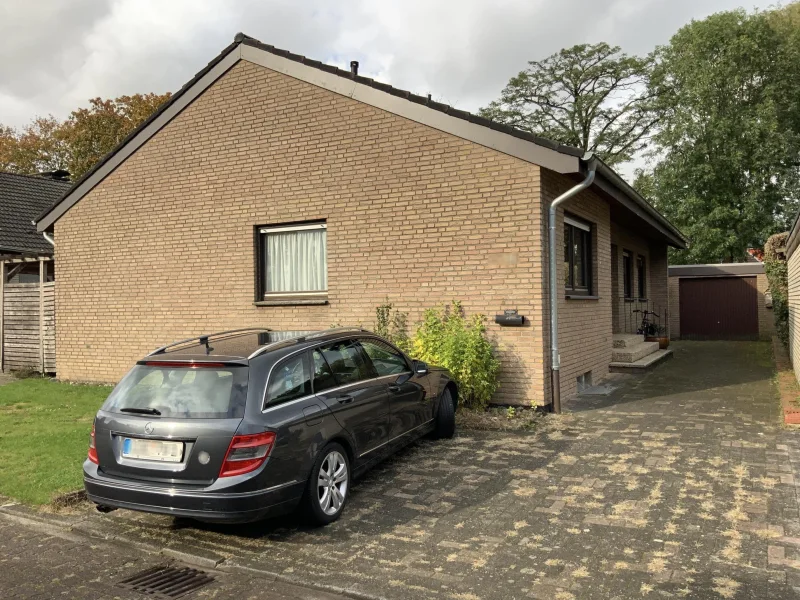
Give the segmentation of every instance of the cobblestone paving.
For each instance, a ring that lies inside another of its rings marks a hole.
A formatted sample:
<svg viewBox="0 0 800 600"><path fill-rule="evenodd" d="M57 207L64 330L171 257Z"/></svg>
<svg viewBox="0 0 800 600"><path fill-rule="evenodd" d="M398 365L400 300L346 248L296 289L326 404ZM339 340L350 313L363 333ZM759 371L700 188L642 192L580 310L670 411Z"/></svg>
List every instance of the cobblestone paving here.
<svg viewBox="0 0 800 600"><path fill-rule="evenodd" d="M291 520L233 527L208 526L170 518L119 511L86 519L80 527L95 533L219 556L230 566L243 566L384 598L523 599L733 598L784 599L800 597L800 515L797 508L800 477L800 432L780 428L768 343L676 343L674 359L641 378L628 379L610 397L572 400L569 415L548 417L539 433L526 435L462 432L451 442L420 442L374 471L355 486L344 518L326 529L308 530Z"/></svg>
<svg viewBox="0 0 800 600"><path fill-rule="evenodd" d="M97 600L101 599L140 600L145 597L140 593L116 587L115 583L147 568L168 563L165 558L112 544L88 540L84 537L22 525L0 518L0 596L3 600L32 599L51 600L57 598L73 600ZM298 588L266 580L256 574L248 576L214 573L216 580L189 597L196 599L225 598L275 600L346 600L341 597Z"/></svg>

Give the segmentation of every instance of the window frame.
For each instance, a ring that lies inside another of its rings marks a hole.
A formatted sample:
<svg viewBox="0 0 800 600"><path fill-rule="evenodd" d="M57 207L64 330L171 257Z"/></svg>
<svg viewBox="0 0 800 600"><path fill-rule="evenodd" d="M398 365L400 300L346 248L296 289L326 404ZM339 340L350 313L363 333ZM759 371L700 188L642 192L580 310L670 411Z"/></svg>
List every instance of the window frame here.
<svg viewBox="0 0 800 600"><path fill-rule="evenodd" d="M361 336L355 339L358 343L363 356L372 372L373 372L376 378L396 376L399 376L406 373L414 373L413 365L409 363L409 359L404 352L389 342L380 338L369 336L370 337ZM397 374L381 375L378 373L371 359L363 346L363 342L370 341L386 345L399 355L403 360L406 366L406 371Z"/></svg>
<svg viewBox="0 0 800 600"><path fill-rule="evenodd" d="M591 296L593 291L593 228L591 223L565 213L564 218L564 247L566 252L567 244L571 249L574 244L574 235L577 230L583 238L583 267L586 287L576 287L574 280L574 253L570 251L565 260L568 265L567 279L564 283L564 288L567 296Z"/></svg>
<svg viewBox="0 0 800 600"><path fill-rule="evenodd" d="M294 352L282 358L273 364L269 371L264 390L264 395L262 405L262 411L277 407L314 396L313 381L313 372L312 368L313 364L310 360L310 355L301 351L298 352ZM309 376L310 388L310 393L299 397L274 403L270 403L269 398L269 389L275 373L282 365L289 361L296 359L300 357Z"/></svg>
<svg viewBox="0 0 800 600"><path fill-rule="evenodd" d="M329 388L320 393L364 383L378 378L371 361L361 346L360 341L357 337L346 337L323 342L307 349L310 362L313 369L313 359L311 355L315 350L319 351L331 370L331 372L338 385L333 388ZM327 358L322 351L322 348L336 344L349 342L354 345L358 357L362 362L366 372L366 377L350 382L342 383ZM318 394L314 386L313 370L312 371L312 394Z"/></svg>
<svg viewBox="0 0 800 600"><path fill-rule="evenodd" d="M255 273L255 302L260 303L290 299L307 300L311 302L320 301L327 301L328 289L322 290L296 291L285 291L267 292L266 287L267 283L266 244L267 236L271 233L276 233L296 231L324 230L328 229L326 220L315 220L279 224L259 225L254 227ZM325 267L327 271L327 235L326 238L326 262Z"/></svg>
<svg viewBox="0 0 800 600"><path fill-rule="evenodd" d="M623 249L622 256L623 286L623 298L626 300L633 300L633 254L631 251Z"/></svg>
<svg viewBox="0 0 800 600"><path fill-rule="evenodd" d="M642 255L637 255L636 273L637 279L637 284L638 300L645 300L647 297L646 275L647 271L646 261L646 257Z"/></svg>

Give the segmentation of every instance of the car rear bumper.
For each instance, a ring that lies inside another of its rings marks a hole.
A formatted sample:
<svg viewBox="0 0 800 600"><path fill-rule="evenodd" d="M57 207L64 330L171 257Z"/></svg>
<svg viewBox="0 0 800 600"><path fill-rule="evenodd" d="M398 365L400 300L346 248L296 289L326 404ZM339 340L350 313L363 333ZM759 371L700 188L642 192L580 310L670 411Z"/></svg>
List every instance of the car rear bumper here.
<svg viewBox="0 0 800 600"><path fill-rule="evenodd" d="M202 521L225 522L249 522L290 512L296 505L303 492L304 482L289 482L253 492L209 492L154 486L141 483L104 478L84 471L84 484L89 500L99 505L197 519Z"/></svg>

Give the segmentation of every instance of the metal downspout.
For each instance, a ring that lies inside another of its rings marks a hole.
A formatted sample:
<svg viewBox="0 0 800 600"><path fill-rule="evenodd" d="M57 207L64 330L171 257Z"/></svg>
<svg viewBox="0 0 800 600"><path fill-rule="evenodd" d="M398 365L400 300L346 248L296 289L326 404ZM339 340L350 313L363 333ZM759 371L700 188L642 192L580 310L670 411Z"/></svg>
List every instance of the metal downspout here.
<svg viewBox="0 0 800 600"><path fill-rule="evenodd" d="M590 152L582 160L588 163L588 173L584 180L558 197L550 204L549 211L549 292L550 314L551 366L551 377L552 411L557 414L561 414L560 381L560 359L558 341L558 268L556 241L556 213L559 205L590 186L593 182L595 177L596 164Z"/></svg>

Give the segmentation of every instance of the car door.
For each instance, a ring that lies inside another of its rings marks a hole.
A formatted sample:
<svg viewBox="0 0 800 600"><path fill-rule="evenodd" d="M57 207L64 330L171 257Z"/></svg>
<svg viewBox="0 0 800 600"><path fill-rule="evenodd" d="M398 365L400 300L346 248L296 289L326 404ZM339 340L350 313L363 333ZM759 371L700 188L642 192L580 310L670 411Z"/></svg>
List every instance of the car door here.
<svg viewBox="0 0 800 600"><path fill-rule="evenodd" d="M360 344L379 380L386 382L389 401L389 438L394 439L418 427L431 418L429 414L427 392L423 379L412 371L412 366L399 351L382 340L375 338L359 338Z"/></svg>
<svg viewBox="0 0 800 600"><path fill-rule="evenodd" d="M385 382L376 378L358 342L354 338L327 343L311 350L314 393L331 411L340 424L355 440L357 456L362 456L389 441L389 412L387 396L387 388Z"/></svg>

